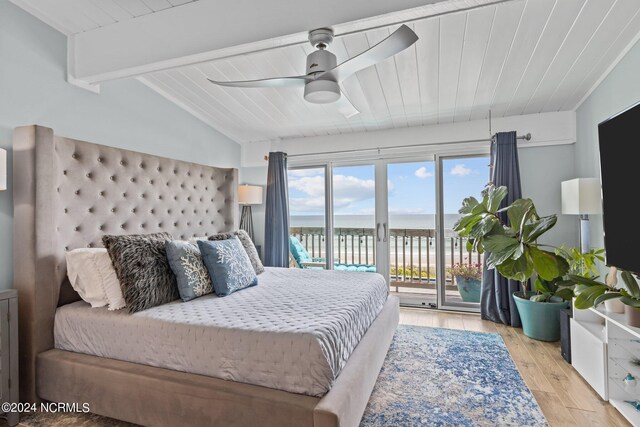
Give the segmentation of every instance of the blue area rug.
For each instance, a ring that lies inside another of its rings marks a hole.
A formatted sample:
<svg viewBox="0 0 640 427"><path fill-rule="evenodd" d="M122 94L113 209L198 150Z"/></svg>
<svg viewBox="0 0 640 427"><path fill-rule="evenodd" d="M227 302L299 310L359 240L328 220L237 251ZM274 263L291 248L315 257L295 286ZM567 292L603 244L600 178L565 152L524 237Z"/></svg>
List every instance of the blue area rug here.
<svg viewBox="0 0 640 427"><path fill-rule="evenodd" d="M397 330L361 423L361 427L406 426L547 426L546 421L532 394L523 381L502 339L499 334L400 325Z"/></svg>

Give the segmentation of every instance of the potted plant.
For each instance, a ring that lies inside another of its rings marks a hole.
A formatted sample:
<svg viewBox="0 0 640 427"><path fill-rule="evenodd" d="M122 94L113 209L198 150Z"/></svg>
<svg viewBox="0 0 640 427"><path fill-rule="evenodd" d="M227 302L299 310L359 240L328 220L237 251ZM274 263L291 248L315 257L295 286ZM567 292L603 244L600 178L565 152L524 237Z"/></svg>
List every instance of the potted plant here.
<svg viewBox="0 0 640 427"><path fill-rule="evenodd" d="M583 253L578 249L574 247L568 248L563 245L555 250L556 254L561 256L567 260L569 264L569 269L568 274L574 274L592 278L598 276L597 263L599 261L604 263L605 259L604 257L605 251L604 249L590 249L588 253Z"/></svg>
<svg viewBox="0 0 640 427"><path fill-rule="evenodd" d="M447 268L447 273L451 275L455 280L459 292L461 297L464 302L471 302L478 303L480 300L482 273L482 265L477 263L471 264L465 264L457 263Z"/></svg>
<svg viewBox="0 0 640 427"><path fill-rule="evenodd" d="M574 304L577 309L586 309L597 306L601 303L611 299L619 299L625 306L625 310L626 322L631 326L640 328L640 287L635 277L629 271L622 271L621 276L627 288L615 288L616 282L612 280L608 283L604 283L593 279L577 275L569 275L569 280L575 284L575 291L576 299ZM609 273L609 277L616 277L616 271L614 267Z"/></svg>
<svg viewBox="0 0 640 427"><path fill-rule="evenodd" d="M501 210L500 205L507 194L507 188L488 185L483 192L481 201L471 197L465 199L460 210L461 217L454 227L456 232L469 238L467 245L469 251L487 252L486 259L487 268L496 269L502 276L521 283L522 291L512 294L522 321L524 334L532 338L545 341L554 341L559 339L559 311L566 308L573 295L572 284L561 279L569 271L569 264L563 257L539 244L538 239L555 225L557 220L556 214L540 218L531 199L519 199ZM528 283L533 278L533 291L528 289ZM502 220L500 213L505 213L509 222Z"/></svg>
<svg viewBox="0 0 640 427"><path fill-rule="evenodd" d="M598 276L597 265L597 261L604 262L604 257L605 249L590 249L588 253L583 253L576 248L567 248L563 246L556 249L556 254L563 256L569 262L569 275L578 275L596 280ZM619 313L624 313L624 305L618 298L611 298L604 301L605 307L608 312ZM616 269L612 267L610 273L606 275L606 284L610 289L604 292L613 292L617 283L617 273Z"/></svg>

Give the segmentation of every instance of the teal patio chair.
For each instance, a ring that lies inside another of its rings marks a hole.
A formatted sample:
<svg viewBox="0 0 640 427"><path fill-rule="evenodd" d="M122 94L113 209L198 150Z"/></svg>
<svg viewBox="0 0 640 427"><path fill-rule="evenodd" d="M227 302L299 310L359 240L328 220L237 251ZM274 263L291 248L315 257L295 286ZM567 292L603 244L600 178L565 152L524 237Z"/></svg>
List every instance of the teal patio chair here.
<svg viewBox="0 0 640 427"><path fill-rule="evenodd" d="M290 247L290 251L298 268L305 269L324 269L326 265L326 258L312 258L296 236L289 236ZM350 264L334 263L334 269L342 271L376 272L375 265L359 264Z"/></svg>

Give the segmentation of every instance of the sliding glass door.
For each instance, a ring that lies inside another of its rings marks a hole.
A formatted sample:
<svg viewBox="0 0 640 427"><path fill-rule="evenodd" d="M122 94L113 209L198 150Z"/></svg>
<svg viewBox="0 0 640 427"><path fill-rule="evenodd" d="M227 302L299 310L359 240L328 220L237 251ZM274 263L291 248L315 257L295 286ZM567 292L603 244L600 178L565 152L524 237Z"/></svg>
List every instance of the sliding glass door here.
<svg viewBox="0 0 640 427"><path fill-rule="evenodd" d="M472 195L477 197L488 181L488 156L472 156L441 157L437 155L410 159L386 159L357 163L328 162L317 166L290 169L289 176L291 226L293 263L300 268L321 268L380 273L387 279L391 292L398 295L403 305L464 310L477 310L480 288L477 276L482 258L479 254L467 252L466 241L453 232L453 226L459 217L457 212L464 198Z"/></svg>
<svg viewBox="0 0 640 427"><path fill-rule="evenodd" d="M326 194L327 176L327 166L321 166L290 169L288 173L289 206L290 216L291 263L299 268L331 268L331 264L326 258L327 250L326 240L328 225Z"/></svg>
<svg viewBox="0 0 640 427"><path fill-rule="evenodd" d="M389 282L391 291L397 294L404 305L415 305L433 308L437 307L437 271L436 216L437 209L436 190L436 173L435 160L403 162L385 162L387 189L386 193L389 230L388 249L389 271Z"/></svg>
<svg viewBox="0 0 640 427"><path fill-rule="evenodd" d="M370 163L355 165L333 165L332 170L333 242L334 268L339 270L373 272L377 272L376 241L377 236L376 223L377 210L376 201L376 166Z"/></svg>
<svg viewBox="0 0 640 427"><path fill-rule="evenodd" d="M456 308L463 307L479 307L481 285L482 255L476 252L472 252L467 249L467 239L459 237L452 229L460 217L458 211L464 199L471 196L480 199L482 190L489 181L489 158L485 156L460 156L456 157L443 157L439 158L441 183L440 187L442 204L440 219L443 232L443 238L441 242L442 258L442 281L440 289L440 299L439 306Z"/></svg>

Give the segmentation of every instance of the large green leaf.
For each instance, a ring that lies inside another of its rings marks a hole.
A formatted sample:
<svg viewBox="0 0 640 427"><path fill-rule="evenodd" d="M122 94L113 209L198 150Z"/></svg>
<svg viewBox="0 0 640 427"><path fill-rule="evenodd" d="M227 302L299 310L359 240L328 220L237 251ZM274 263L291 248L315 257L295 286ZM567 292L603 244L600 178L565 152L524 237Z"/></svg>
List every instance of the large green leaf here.
<svg viewBox="0 0 640 427"><path fill-rule="evenodd" d="M591 286L580 284L576 284L574 287L574 293L577 295L590 288Z"/></svg>
<svg viewBox="0 0 640 427"><path fill-rule="evenodd" d="M486 251L493 252L501 252L507 250L514 250L520 243L517 239L508 236L502 235L489 235L484 240L484 247Z"/></svg>
<svg viewBox="0 0 640 427"><path fill-rule="evenodd" d="M521 243L519 243L519 244L514 252L511 256L511 258L516 259L520 258L524 253L525 249L525 245Z"/></svg>
<svg viewBox="0 0 640 427"><path fill-rule="evenodd" d="M566 301L571 301L574 296L573 290L570 288L563 288L556 291L554 295L559 297Z"/></svg>
<svg viewBox="0 0 640 427"><path fill-rule="evenodd" d="M622 302L626 305L637 308L640 308L640 299L635 299L627 296L623 296L620 298L621 302Z"/></svg>
<svg viewBox="0 0 640 427"><path fill-rule="evenodd" d="M491 235L484 239L483 244L485 251L490 252L490 254L487 259L487 264L488 268L495 268L513 256L513 255L519 247L520 243L517 239L502 235Z"/></svg>
<svg viewBox="0 0 640 427"><path fill-rule="evenodd" d="M498 187L491 187L487 193L486 202L487 212L495 213L499 208L501 203L507 195L508 193L507 187L503 186Z"/></svg>
<svg viewBox="0 0 640 427"><path fill-rule="evenodd" d="M468 197L464 199L462 203L462 207L459 209L459 213L464 215L465 214L470 214L476 206L478 206L480 202L474 197Z"/></svg>
<svg viewBox="0 0 640 427"><path fill-rule="evenodd" d="M590 278L578 275L570 274L568 276L569 280L570 280L575 283L580 285L591 286L607 286L603 283Z"/></svg>
<svg viewBox="0 0 640 427"><path fill-rule="evenodd" d="M594 307L607 300L619 298L623 295L622 294L618 292L607 292L597 297L594 301Z"/></svg>
<svg viewBox="0 0 640 427"><path fill-rule="evenodd" d="M487 268L491 269L496 268L511 259L512 254L515 250L515 246L512 251L505 251L497 252L499 251L490 252L486 260Z"/></svg>
<svg viewBox="0 0 640 427"><path fill-rule="evenodd" d="M553 292L553 290L550 285L550 282L543 280L539 277L538 276L534 282L533 286L536 291L543 293L549 293Z"/></svg>
<svg viewBox="0 0 640 427"><path fill-rule="evenodd" d="M596 299L607 291L606 285L602 285L600 286L593 286L585 290L579 294L576 298L575 303L575 307L579 309L587 309L593 307Z"/></svg>
<svg viewBox="0 0 640 427"><path fill-rule="evenodd" d="M623 271L621 275L624 282L631 297L640 300L640 289L636 280L631 273L627 271Z"/></svg>
<svg viewBox="0 0 640 427"><path fill-rule="evenodd" d="M553 227L554 227L557 221L557 217L554 215L541 218L530 223L525 225L523 229L522 236L523 241L527 243L535 242L539 237Z"/></svg>
<svg viewBox="0 0 640 427"><path fill-rule="evenodd" d="M497 267L498 272L503 276L509 279L522 282L526 282L533 274L533 266L531 262L529 262L527 254L525 252L520 258L516 259L509 258L502 263Z"/></svg>
<svg viewBox="0 0 640 427"><path fill-rule="evenodd" d="M471 231L473 227L483 219L483 215L468 215L461 218L454 226L454 231L458 232L462 236L467 236Z"/></svg>
<svg viewBox="0 0 640 427"><path fill-rule="evenodd" d="M535 247L529 247L529 252L534 269L542 279L550 281L560 276L563 276L568 272L569 266L566 260L552 252L541 250Z"/></svg>
<svg viewBox="0 0 640 427"><path fill-rule="evenodd" d="M500 226L499 221L496 217L491 215L488 215L483 218L471 228L469 235L472 237L483 237L491 232L496 226Z"/></svg>
<svg viewBox="0 0 640 427"><path fill-rule="evenodd" d="M524 226L531 217L535 211L533 203L531 199L518 199L512 203L509 207L507 214L511 227L517 230L521 235Z"/></svg>

